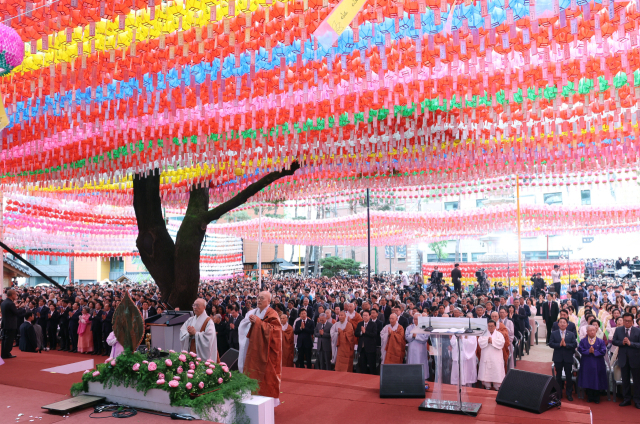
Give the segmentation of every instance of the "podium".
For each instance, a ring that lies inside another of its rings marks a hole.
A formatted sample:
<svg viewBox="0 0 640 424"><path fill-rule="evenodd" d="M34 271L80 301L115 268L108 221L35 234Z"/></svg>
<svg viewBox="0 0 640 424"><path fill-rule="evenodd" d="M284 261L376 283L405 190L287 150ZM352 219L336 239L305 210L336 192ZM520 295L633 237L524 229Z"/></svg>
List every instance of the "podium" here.
<svg viewBox="0 0 640 424"><path fill-rule="evenodd" d="M455 336L457 340L458 356L458 374L457 401L452 401L434 398L427 399L419 406L419 410L460 414L472 416L477 416L482 404L462 401L462 360L461 349L462 343L460 339L463 336L472 336L477 337L483 335L487 329L487 320L482 318L444 318L420 317L417 328L412 332L418 334L425 334L429 333L431 338ZM442 360L439 365L441 367Z"/></svg>
<svg viewBox="0 0 640 424"><path fill-rule="evenodd" d="M156 315L148 318L144 323L150 326L151 340L151 346L166 351L172 350L179 352L183 349L180 340L180 330L184 322L194 315L192 311L166 311L161 314Z"/></svg>

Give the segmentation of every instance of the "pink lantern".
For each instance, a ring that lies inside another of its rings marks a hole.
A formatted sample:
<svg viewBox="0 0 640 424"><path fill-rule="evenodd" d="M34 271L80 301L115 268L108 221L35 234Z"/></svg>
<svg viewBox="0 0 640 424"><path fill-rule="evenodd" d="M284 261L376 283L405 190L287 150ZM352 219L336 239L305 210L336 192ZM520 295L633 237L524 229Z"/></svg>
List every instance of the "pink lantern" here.
<svg viewBox="0 0 640 424"><path fill-rule="evenodd" d="M14 29L3 24L0 24L0 77L9 74L13 69L21 64L24 58L24 42Z"/></svg>

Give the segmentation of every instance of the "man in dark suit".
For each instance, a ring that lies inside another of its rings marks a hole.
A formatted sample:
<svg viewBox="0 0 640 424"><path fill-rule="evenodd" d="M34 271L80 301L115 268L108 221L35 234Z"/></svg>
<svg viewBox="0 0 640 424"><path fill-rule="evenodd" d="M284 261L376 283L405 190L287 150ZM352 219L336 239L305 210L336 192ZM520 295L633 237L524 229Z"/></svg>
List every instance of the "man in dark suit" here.
<svg viewBox="0 0 640 424"><path fill-rule="evenodd" d="M222 320L221 314L216 314L213 319L215 326L216 333L217 349L220 356L222 356L229 348L229 335L230 331L229 324L226 320Z"/></svg>
<svg viewBox="0 0 640 424"><path fill-rule="evenodd" d="M68 305L68 301L64 298L61 302L60 314L59 325L60 346L58 350L68 351L70 346L69 329L69 312L71 309Z"/></svg>
<svg viewBox="0 0 640 424"><path fill-rule="evenodd" d="M566 399L573 402L572 393L573 386L572 375L572 370L574 355L577 345L577 340L574 334L567 330L568 319L561 317L558 321L559 330L553 331L550 336L549 345L554 350L552 360L554 364L557 382L561 389L563 385L562 374L564 370L566 384Z"/></svg>
<svg viewBox="0 0 640 424"><path fill-rule="evenodd" d="M569 315L568 310L564 309L560 311L560 318L564 318L566 319L568 323L567 327L567 331L572 332L576 337L577 339L578 333L575 324L569 321ZM553 332L559 329L558 321L553 323L552 332Z"/></svg>
<svg viewBox="0 0 640 424"><path fill-rule="evenodd" d="M331 332L332 323L327 321L327 315L323 313L318 316L318 321L316 325L314 325L314 335L317 341L317 355L316 368L323 370L330 370L330 365L332 353L331 338L330 330Z"/></svg>
<svg viewBox="0 0 640 424"><path fill-rule="evenodd" d="M239 325L243 318L243 316L239 314L239 309L235 304L229 317L229 342L230 348L234 349L239 350L239 342L238 329Z"/></svg>
<svg viewBox="0 0 640 424"><path fill-rule="evenodd" d="M375 374L376 364L376 335L379 334L378 327L376 323L370 320L370 315L368 311L363 311L362 318L364 319L356 325L355 336L359 338L358 343L359 358L358 363L360 373Z"/></svg>
<svg viewBox="0 0 640 424"><path fill-rule="evenodd" d="M618 364L621 370L623 393L624 398L620 406L627 406L631 404L632 399L630 378L633 378L633 400L636 408L640 409L640 329L637 327L633 327L634 317L630 312L623 315L623 327L616 327L611 344L618 346Z"/></svg>
<svg viewBox="0 0 640 424"><path fill-rule="evenodd" d="M7 297L0 305L0 309L3 318L1 323L4 334L4 337L2 341L1 353L0 358L5 359L16 357L11 352L18 329L18 318L24 317L27 312L23 307L18 308L14 302L18 299L18 294L14 289L10 289L6 293ZM22 306L21 302L18 306Z"/></svg>
<svg viewBox="0 0 640 424"><path fill-rule="evenodd" d="M389 316L390 316L392 312L391 308L387 303L386 299L383 296L380 300L380 307L379 309L382 316L384 320L384 325L387 325L389 322Z"/></svg>
<svg viewBox="0 0 640 424"><path fill-rule="evenodd" d="M307 313L307 316L310 320L313 316L313 308L309 303L309 299L305 297L302 301L302 305L298 308L298 316L302 317L301 316L301 313L304 309Z"/></svg>
<svg viewBox="0 0 640 424"><path fill-rule="evenodd" d="M385 325L383 315L379 314L377 309L373 309L371 312L371 320L375 323L377 328L376 333L376 348L380 347L381 345L381 338L380 334Z"/></svg>
<svg viewBox="0 0 640 424"><path fill-rule="evenodd" d="M551 332L552 332L553 324L558 318L559 312L559 308L557 303L553 301L553 297L552 294L547 294L547 301L543 305L543 312L542 317L547 329L547 333L546 344L549 345L549 341Z"/></svg>
<svg viewBox="0 0 640 424"><path fill-rule="evenodd" d="M291 300L288 303L288 308L287 313L289 317L288 321L289 325L293 327L293 325L295 321L298 317L298 313L297 309L294 308L294 302L295 301Z"/></svg>
<svg viewBox="0 0 640 424"><path fill-rule="evenodd" d="M312 364L311 360L313 344L314 325L312 320L307 318L307 313L306 308L300 310L300 319L295 323L294 330L294 334L297 335L298 365L299 368L304 368L304 363L306 359L308 369L312 369Z"/></svg>
<svg viewBox="0 0 640 424"><path fill-rule="evenodd" d="M400 309L399 307L395 307L394 309L393 307L393 313L395 313L398 317L398 324L400 324L406 331L406 329L409 325L409 321L408 320L404 315L400 313Z"/></svg>
<svg viewBox="0 0 640 424"><path fill-rule="evenodd" d="M47 326L47 322L49 315L49 308L45 303L44 299L40 298L38 302L39 306L36 310L36 315L35 324L39 324L42 329L42 331L46 333ZM46 344L46 338L45 340L45 346Z"/></svg>
<svg viewBox="0 0 640 424"><path fill-rule="evenodd" d="M454 263L454 268L451 272L451 276L452 282L454 286L454 291L460 295L461 295L461 282L462 274L458 263L456 263L455 265Z"/></svg>
<svg viewBox="0 0 640 424"><path fill-rule="evenodd" d="M25 316L25 320L20 327L20 342L19 347L21 351L26 352L38 352L38 345L35 330L32 324L34 318L31 312L27 312Z"/></svg>
<svg viewBox="0 0 640 424"><path fill-rule="evenodd" d="M79 320L81 313L81 309L77 303L73 303L72 310L70 313L69 327L69 331L71 342L71 352L77 352L78 338L78 334Z"/></svg>
<svg viewBox="0 0 640 424"><path fill-rule="evenodd" d="M112 331L113 327L113 316L114 312L109 301L105 301L104 306L102 321L102 345L104 349L104 355L110 356L111 352L111 346L108 345L106 341Z"/></svg>

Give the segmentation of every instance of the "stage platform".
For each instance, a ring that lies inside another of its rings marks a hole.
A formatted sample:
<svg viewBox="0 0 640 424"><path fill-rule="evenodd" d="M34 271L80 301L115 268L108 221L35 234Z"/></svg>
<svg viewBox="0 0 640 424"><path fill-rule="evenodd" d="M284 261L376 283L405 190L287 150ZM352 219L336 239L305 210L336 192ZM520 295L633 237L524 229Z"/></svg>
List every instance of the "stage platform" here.
<svg viewBox="0 0 640 424"><path fill-rule="evenodd" d="M559 424L568 423L637 423L638 410L633 407L619 408L618 403L608 402L604 396L600 405L590 404L576 398L575 402L564 402L560 408L539 415L497 405L495 399L497 392L480 389L466 389L470 401L483 403L477 418L421 411L417 409L422 399L379 399L379 376L312 370L284 368L281 389L281 405L275 409L275 424L298 424L302 421L308 424L347 422L351 424L384 424L396 420L402 424L430 422L435 423L497 423L530 424L534 422ZM79 381L83 370L74 371L85 364L73 365L90 359L101 362L107 358L63 352L46 352L41 354L23 353L14 348L13 353L19 357L7 361L0 368L0 424L21 422L58 423L86 423L89 416L88 410L73 413L67 418L46 413L40 407L69 397L69 389L72 383ZM136 423L169 422L168 418L139 414L129 421L113 418L106 419L100 422ZM550 364L519 361L517 367L525 370L550 373ZM455 387L444 389L446 398L452 400L456 398ZM18 414L23 414L17 422Z"/></svg>

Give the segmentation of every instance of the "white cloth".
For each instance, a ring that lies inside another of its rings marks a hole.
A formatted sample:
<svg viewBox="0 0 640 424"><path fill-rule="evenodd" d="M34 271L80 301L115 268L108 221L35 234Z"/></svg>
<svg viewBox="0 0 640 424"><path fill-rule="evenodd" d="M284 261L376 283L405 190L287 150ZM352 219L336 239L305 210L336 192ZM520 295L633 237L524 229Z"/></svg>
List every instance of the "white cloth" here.
<svg viewBox="0 0 640 424"><path fill-rule="evenodd" d="M215 325L212 319L210 319L204 331L200 331L205 322L208 317L204 312L197 316L190 317L183 325L180 330L180 339L183 351L190 351L191 340L195 337L196 351L197 356L205 361L210 360L217 361L217 343ZM193 326L196 332L194 336L189 335L187 328Z"/></svg>
<svg viewBox="0 0 640 424"><path fill-rule="evenodd" d="M483 382L488 382L501 383L505 376L504 362L502 349L505 343L504 337L499 331L495 330L491 334L487 329L486 333L478 338L478 344L482 350L479 366L478 375L478 379ZM487 342L490 336L492 340L492 343Z"/></svg>
<svg viewBox="0 0 640 424"><path fill-rule="evenodd" d="M413 323L405 330L405 337L408 347L407 364L423 364L423 371L425 380L429 378L429 360L427 348L427 342L429 338L429 334L416 334L414 339L412 332L416 327Z"/></svg>
<svg viewBox="0 0 640 424"><path fill-rule="evenodd" d="M112 347L110 356L115 359L118 356L123 353L124 349L122 345L118 342L114 333L115 332L111 332L107 338L106 341L108 345Z"/></svg>
<svg viewBox="0 0 640 424"><path fill-rule="evenodd" d="M410 285L407 275L403 273L401 280L401 283L402 287L406 287Z"/></svg>
<svg viewBox="0 0 640 424"><path fill-rule="evenodd" d="M552 270L551 273L552 282L555 283L560 283L561 281L561 272L559 271Z"/></svg>
<svg viewBox="0 0 640 424"><path fill-rule="evenodd" d="M331 363L335 364L336 360L337 352L337 345L339 334L339 330L345 330L348 323L348 321L346 318L343 323L338 320L335 324L333 324L330 330L331 341L332 351L332 356Z"/></svg>
<svg viewBox="0 0 640 424"><path fill-rule="evenodd" d="M381 364L384 364L384 362L386 355L386 347L388 342L389 336L389 330L387 329L391 328L394 333L397 329L399 324L398 325L397 321L395 326L391 326L391 324L386 325L382 330L381 333Z"/></svg>
<svg viewBox="0 0 640 424"><path fill-rule="evenodd" d="M501 326L507 328L510 344L508 349L510 354L508 368L511 369L515 367L514 360L514 353L513 355L514 350L513 343L515 335L514 330L514 324L510 319L506 318L504 320L500 319L496 324L496 328L500 328Z"/></svg>
<svg viewBox="0 0 640 424"><path fill-rule="evenodd" d="M257 308L250 311L246 314L244 319L241 322L238 327L239 343L240 350L238 360L238 368L240 372L243 372L244 363L246 358L246 353L248 349L249 344L249 340L247 336L252 324L250 320L250 316L255 315L262 320L265 316L269 307L268 307L261 311L260 312Z"/></svg>
<svg viewBox="0 0 640 424"><path fill-rule="evenodd" d="M478 381L477 374L477 360L476 351L478 338L474 336L462 336L461 340L460 353L462 357L462 363L459 364L458 342L457 337L453 336L450 341L452 357L451 384L458 384L458 380L460 371L459 368L461 368L462 374L461 384L463 385L474 384Z"/></svg>

